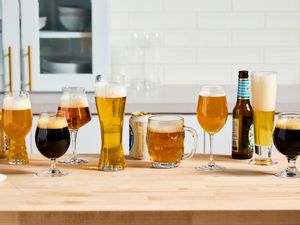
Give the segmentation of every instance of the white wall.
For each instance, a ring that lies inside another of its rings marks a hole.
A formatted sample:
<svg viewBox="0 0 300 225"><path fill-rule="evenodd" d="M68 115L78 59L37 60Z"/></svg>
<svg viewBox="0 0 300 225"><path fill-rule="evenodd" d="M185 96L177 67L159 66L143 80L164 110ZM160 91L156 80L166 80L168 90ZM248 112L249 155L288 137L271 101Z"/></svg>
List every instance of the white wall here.
<svg viewBox="0 0 300 225"><path fill-rule="evenodd" d="M132 42L131 36L133 32L160 32L162 39L162 47L160 51L159 61L163 69L163 82L168 84L189 83L199 83L208 82L233 84L237 83L237 71L241 69L256 70L273 70L279 72L279 82L285 84L300 83L300 38L299 34L300 28L300 0L111 0L112 56L113 72L131 73L130 59L128 52Z"/></svg>

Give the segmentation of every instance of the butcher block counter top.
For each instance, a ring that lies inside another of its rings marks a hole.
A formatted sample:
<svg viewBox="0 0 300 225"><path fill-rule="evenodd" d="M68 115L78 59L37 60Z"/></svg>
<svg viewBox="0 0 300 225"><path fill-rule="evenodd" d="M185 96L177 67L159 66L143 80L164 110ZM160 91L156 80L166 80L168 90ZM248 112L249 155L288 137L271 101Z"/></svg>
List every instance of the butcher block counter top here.
<svg viewBox="0 0 300 225"><path fill-rule="evenodd" d="M43 178L33 175L37 170L50 168L50 162L38 155L31 156L30 165L22 166L15 166L7 165L5 161L0 161L0 172L7 175L7 179L0 184L0 225L35 224L51 225L104 224L109 225L120 224L148 225L152 224L177 225L185 224L206 225L213 224L248 225L256 224L273 225L300 224L300 179L287 179L275 177L274 173L285 168L287 164L285 157L279 154L274 157L279 161L278 165L266 167L248 165L247 161L237 161L225 156L215 156L217 163L226 167L225 172L212 173L196 171L194 167L207 162L208 156L198 155L189 161L185 161L176 169L158 169L150 168L149 162L127 159L127 168L120 172L101 172L96 170L98 155L83 155L90 160L89 165L81 166L65 166L59 165L59 168L69 170L69 176L55 178Z"/></svg>

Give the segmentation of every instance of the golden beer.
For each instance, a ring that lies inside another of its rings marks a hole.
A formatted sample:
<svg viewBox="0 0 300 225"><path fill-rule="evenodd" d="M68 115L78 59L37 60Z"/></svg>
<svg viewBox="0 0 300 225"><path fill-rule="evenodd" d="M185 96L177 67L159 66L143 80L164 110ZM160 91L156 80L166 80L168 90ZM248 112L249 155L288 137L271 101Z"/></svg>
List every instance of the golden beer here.
<svg viewBox="0 0 300 225"><path fill-rule="evenodd" d="M218 132L224 125L226 123L228 114L226 97L224 96L203 96L199 95L198 100L197 113L197 117L198 121L203 129L208 133L212 133L213 134Z"/></svg>
<svg viewBox="0 0 300 225"><path fill-rule="evenodd" d="M66 116L68 124L70 130L77 130L81 127L87 123L91 120L91 116L90 114L89 107L80 107L68 108L58 106L58 111L60 111L64 112L65 117Z"/></svg>
<svg viewBox="0 0 300 225"><path fill-rule="evenodd" d="M126 98L126 86L119 84L112 84L108 83L102 84L102 82L96 83L96 95L95 99L98 113L101 131L101 150L99 162L98 166L100 170L107 171L116 171L121 170L125 168L125 159L123 151L122 138L123 121L124 117Z"/></svg>
<svg viewBox="0 0 300 225"><path fill-rule="evenodd" d="M29 98L25 96L24 98L17 96L15 97L6 95L4 99L3 106L2 115L3 117L2 122L2 126L4 131L9 138L8 155L8 159L10 164L26 164L29 162L25 142L25 137L29 132L31 128L32 124L32 113L31 106Z"/></svg>
<svg viewBox="0 0 300 225"><path fill-rule="evenodd" d="M275 112L273 111L261 111L255 110L253 111L254 121L254 130L255 140L255 144L259 146L271 146L272 144L272 139L274 120L274 116Z"/></svg>

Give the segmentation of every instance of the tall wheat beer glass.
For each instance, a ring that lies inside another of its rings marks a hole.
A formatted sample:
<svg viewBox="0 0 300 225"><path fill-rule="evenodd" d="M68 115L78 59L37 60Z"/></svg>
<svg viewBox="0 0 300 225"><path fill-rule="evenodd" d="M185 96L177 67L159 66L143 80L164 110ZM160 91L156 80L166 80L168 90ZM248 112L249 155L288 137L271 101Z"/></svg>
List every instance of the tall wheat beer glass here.
<svg viewBox="0 0 300 225"><path fill-rule="evenodd" d="M103 81L103 77L99 75L96 78L95 97L97 109L99 117L101 132L101 150L99 162L99 170L106 171L117 171L125 169L125 160L123 151L122 140L122 135L123 123L126 99L126 87L123 82L124 77L120 76L116 76Z"/></svg>
<svg viewBox="0 0 300 225"><path fill-rule="evenodd" d="M273 134L274 122L275 106L276 102L277 82L277 72L252 72L251 77L251 85L252 105L253 111L254 129L255 151L253 157L250 161L250 164L261 165L270 165L274 164L271 158L272 142L273 144L272 138Z"/></svg>
<svg viewBox="0 0 300 225"><path fill-rule="evenodd" d="M14 92L6 93L4 96L2 114L3 117L2 122L2 126L4 131L9 138L8 151L8 160L9 164L27 164L29 163L25 141L25 137L29 132L31 128L32 124L32 113L30 100L28 92L21 91L19 92Z"/></svg>

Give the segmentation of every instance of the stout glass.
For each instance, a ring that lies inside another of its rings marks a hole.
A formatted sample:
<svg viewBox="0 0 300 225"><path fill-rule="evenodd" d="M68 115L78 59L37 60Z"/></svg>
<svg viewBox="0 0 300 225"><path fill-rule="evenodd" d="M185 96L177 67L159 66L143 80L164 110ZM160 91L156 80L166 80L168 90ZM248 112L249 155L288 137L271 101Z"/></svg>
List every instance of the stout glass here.
<svg viewBox="0 0 300 225"><path fill-rule="evenodd" d="M194 154L196 150L197 142L197 135L196 131L192 128L184 125L184 118L177 116L152 116L148 119L147 134L147 144L150 158L153 167L158 168L175 168L180 164L181 160L190 159ZM184 144L185 130L191 133L193 138L191 153L187 154L184 154Z"/></svg>
<svg viewBox="0 0 300 225"><path fill-rule="evenodd" d="M35 142L37 147L41 154L52 161L51 168L47 170L38 171L36 174L42 177L56 177L68 175L68 171L61 171L56 168L55 164L56 158L58 158L65 154L70 144L70 133L68 128L68 124L65 116L60 113L59 114L53 113L41 113L38 120L38 123L35 135Z"/></svg>
<svg viewBox="0 0 300 225"><path fill-rule="evenodd" d="M26 135L28 134L31 128L32 124L32 113L30 100L29 93L24 91L16 92L5 93L3 101L2 120L2 126L5 133L9 138L8 149L8 164L27 164L29 163L25 140Z"/></svg>
<svg viewBox="0 0 300 225"><path fill-rule="evenodd" d="M101 131L101 150L99 162L99 170L106 171L117 171L125 169L125 160L123 151L122 140L122 133L127 90L123 82L124 76L117 76L109 78L105 81L100 75L96 77L95 98L99 119Z"/></svg>
<svg viewBox="0 0 300 225"><path fill-rule="evenodd" d="M221 86L202 86L200 90L198 98L197 113L197 118L199 123L204 130L209 134L210 140L210 160L208 164L196 168L196 169L208 171L221 171L225 168L216 164L213 159L213 135L221 130L226 123L228 114L226 96L224 90Z"/></svg>
<svg viewBox="0 0 300 225"><path fill-rule="evenodd" d="M288 168L282 171L275 174L276 176L283 177L300 177L300 173L296 168L296 160L300 153L300 113L282 113L278 115L278 120L274 129L273 138L274 144L278 151L287 157L288 163Z"/></svg>
<svg viewBox="0 0 300 225"><path fill-rule="evenodd" d="M77 135L79 128L88 123L91 119L88 102L85 92L85 89L82 87L64 87L63 90L63 94L60 100L60 103L57 111L61 111L65 114L71 134L72 150L72 156L59 162L66 164L81 164L88 163L88 160L76 157L76 151Z"/></svg>
<svg viewBox="0 0 300 225"><path fill-rule="evenodd" d="M277 74L274 72L252 72L251 77L251 85L252 105L253 113L254 131L255 151L252 158L249 163L257 165L271 165L275 163L271 158L272 142L272 137L274 125L274 119L276 99L277 84L276 77Z"/></svg>

